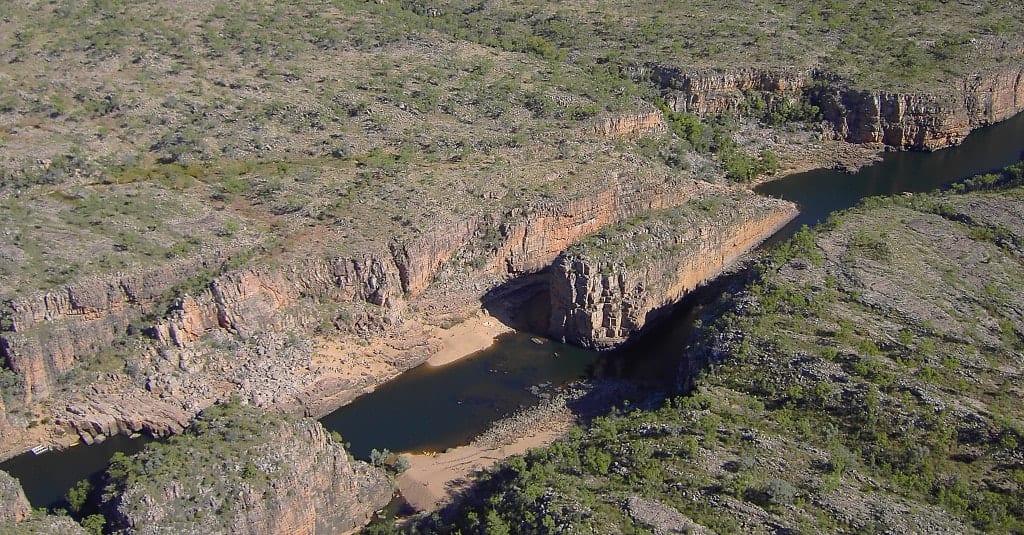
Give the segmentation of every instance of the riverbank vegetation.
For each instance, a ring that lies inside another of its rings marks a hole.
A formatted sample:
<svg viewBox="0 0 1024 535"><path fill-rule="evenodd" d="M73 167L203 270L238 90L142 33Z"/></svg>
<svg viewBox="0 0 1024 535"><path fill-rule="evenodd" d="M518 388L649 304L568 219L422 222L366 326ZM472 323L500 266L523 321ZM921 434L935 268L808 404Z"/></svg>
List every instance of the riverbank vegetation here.
<svg viewBox="0 0 1024 535"><path fill-rule="evenodd" d="M895 531L912 532L1019 531L1024 528L1024 418L1020 405L1024 319L1017 305L1024 296L1021 248L1024 224L1019 217L1023 164L961 183L952 192L870 199L812 231L803 232L764 261L750 281L713 307L680 366L686 393L649 407L625 407L574 431L554 445L508 461L484 478L461 504L410 528L411 532L476 533L548 533L566 530L635 533L681 529L722 533Z"/></svg>

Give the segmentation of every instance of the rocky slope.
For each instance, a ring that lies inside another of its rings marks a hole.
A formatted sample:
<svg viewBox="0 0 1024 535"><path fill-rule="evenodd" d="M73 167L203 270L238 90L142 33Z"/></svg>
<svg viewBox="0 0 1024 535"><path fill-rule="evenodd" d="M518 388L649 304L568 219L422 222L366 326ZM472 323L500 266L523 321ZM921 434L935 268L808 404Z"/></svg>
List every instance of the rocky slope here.
<svg viewBox="0 0 1024 535"><path fill-rule="evenodd" d="M44 514L37 514L24 521L16 523L12 522L0 522L0 531L6 535L87 535L91 533L69 517Z"/></svg>
<svg viewBox="0 0 1024 535"><path fill-rule="evenodd" d="M18 481L5 472L0 471L0 522L11 520L17 522L27 519L32 513L31 508Z"/></svg>
<svg viewBox="0 0 1024 535"><path fill-rule="evenodd" d="M974 129L1004 120L1024 110L1024 55L1018 53L1015 59L1003 67L973 74L938 93L900 93L882 90L863 90L812 70L793 71L746 68L715 70L651 66L649 74L666 92L667 100L673 109L703 116L740 111L748 94L760 95L770 108L805 101L817 106L837 138L853 143L879 143L901 150L934 150L958 144Z"/></svg>
<svg viewBox="0 0 1024 535"><path fill-rule="evenodd" d="M666 128L662 114L657 110L644 113L628 114L605 118L597 121L591 125L577 130L577 135L582 136L593 135L606 138L637 137L665 132Z"/></svg>
<svg viewBox="0 0 1024 535"><path fill-rule="evenodd" d="M647 213L620 224L609 227L572 246L557 258L550 270L551 319L549 332L552 337L586 347L604 349L615 347L641 331L645 325L697 287L718 275L738 258L778 230L798 214L795 205L783 201L754 197L750 194L735 193L706 196L675 208Z"/></svg>
<svg viewBox="0 0 1024 535"><path fill-rule="evenodd" d="M230 403L208 408L185 432L165 444L151 445L134 457L115 459L109 471L108 489L116 491L106 506L111 527L130 533L162 533L171 530L177 533L326 534L343 532L366 523L372 513L389 502L393 489L387 476L377 468L350 459L342 446L330 437L319 423L306 419L296 421Z"/></svg>

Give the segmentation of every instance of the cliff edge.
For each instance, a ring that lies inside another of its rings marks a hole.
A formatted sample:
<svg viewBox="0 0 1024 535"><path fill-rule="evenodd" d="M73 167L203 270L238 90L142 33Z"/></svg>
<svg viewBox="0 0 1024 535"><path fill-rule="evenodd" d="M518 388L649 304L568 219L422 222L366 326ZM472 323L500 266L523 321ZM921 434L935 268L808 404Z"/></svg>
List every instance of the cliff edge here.
<svg viewBox="0 0 1024 535"><path fill-rule="evenodd" d="M110 525L127 533L150 533L213 534L220 533L283 534L316 534L339 533L365 524L372 514L391 499L392 486L387 475L365 463L352 460L341 445L333 440L319 423L308 419L296 420L229 402L206 409L185 432L164 443L152 444L134 457L115 456L108 473L107 496L112 496L105 505Z"/></svg>
<svg viewBox="0 0 1024 535"><path fill-rule="evenodd" d="M797 215L796 206L791 203L738 192L708 195L674 208L649 213L609 227L568 248L555 262L551 270L551 308L550 333L553 337L585 347L607 349L620 345L688 293L714 277Z"/></svg>

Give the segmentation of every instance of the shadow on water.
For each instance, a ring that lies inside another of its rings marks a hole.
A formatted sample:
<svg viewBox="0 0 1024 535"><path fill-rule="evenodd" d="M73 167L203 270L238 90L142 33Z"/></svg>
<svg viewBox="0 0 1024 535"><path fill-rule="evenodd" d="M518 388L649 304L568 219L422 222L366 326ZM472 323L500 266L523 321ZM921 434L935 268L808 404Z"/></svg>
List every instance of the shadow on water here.
<svg viewBox="0 0 1024 535"><path fill-rule="evenodd" d="M481 299L482 308L504 324L518 331L532 333L539 336L545 336L549 329L550 313L551 308L549 277L547 269L534 274L524 275L501 284L487 292Z"/></svg>
<svg viewBox="0 0 1024 535"><path fill-rule="evenodd" d="M100 444L76 446L63 451L56 451L35 455L28 453L15 457L0 464L0 469L19 479L30 503L34 507L54 507L60 505L67 491L80 480L96 476L107 467L112 456L117 452L132 454L142 450L145 444L154 439L144 436L133 438L121 435L109 438Z"/></svg>
<svg viewBox="0 0 1024 535"><path fill-rule="evenodd" d="M539 338L527 333L509 333L501 336L492 347L442 367L422 365L405 373L321 419L327 429L339 432L350 446L350 452L358 458L368 458L371 450L387 448L392 451L439 451L468 442L495 421L520 409L537 404L538 397L530 390L536 385L563 385L583 376L596 354L590 351Z"/></svg>

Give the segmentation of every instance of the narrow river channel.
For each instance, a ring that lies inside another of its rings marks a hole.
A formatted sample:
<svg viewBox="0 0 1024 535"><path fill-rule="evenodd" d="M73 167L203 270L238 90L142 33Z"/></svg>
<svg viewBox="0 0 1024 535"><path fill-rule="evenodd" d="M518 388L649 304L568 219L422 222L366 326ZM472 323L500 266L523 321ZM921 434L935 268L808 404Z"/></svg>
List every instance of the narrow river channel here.
<svg viewBox="0 0 1024 535"><path fill-rule="evenodd" d="M667 324L646 338L610 357L549 341L538 343L529 334L504 334L492 347L439 369L421 365L321 419L325 426L342 434L356 458L367 458L372 448L399 451L441 450L466 443L496 420L539 400L530 390L535 385L563 385L577 378L609 375L630 377L639 367L624 371L622 363L670 350L678 351L679 342L692 327L691 309L716 298L708 295L686 301ZM862 197L934 190L964 177L995 170L1024 159L1024 113L1014 118L971 134L961 146L931 153L888 153L881 161L852 174L831 170L818 170L794 175L756 187L757 193L793 200L801 206L801 216L770 239L771 244L784 240L804 224L813 225L825 219L829 213L854 206ZM81 446L35 456L27 453L0 464L0 468L19 478L33 507L54 506L76 481L103 470L115 451L130 453L139 450L148 439L116 437L96 446Z"/></svg>

